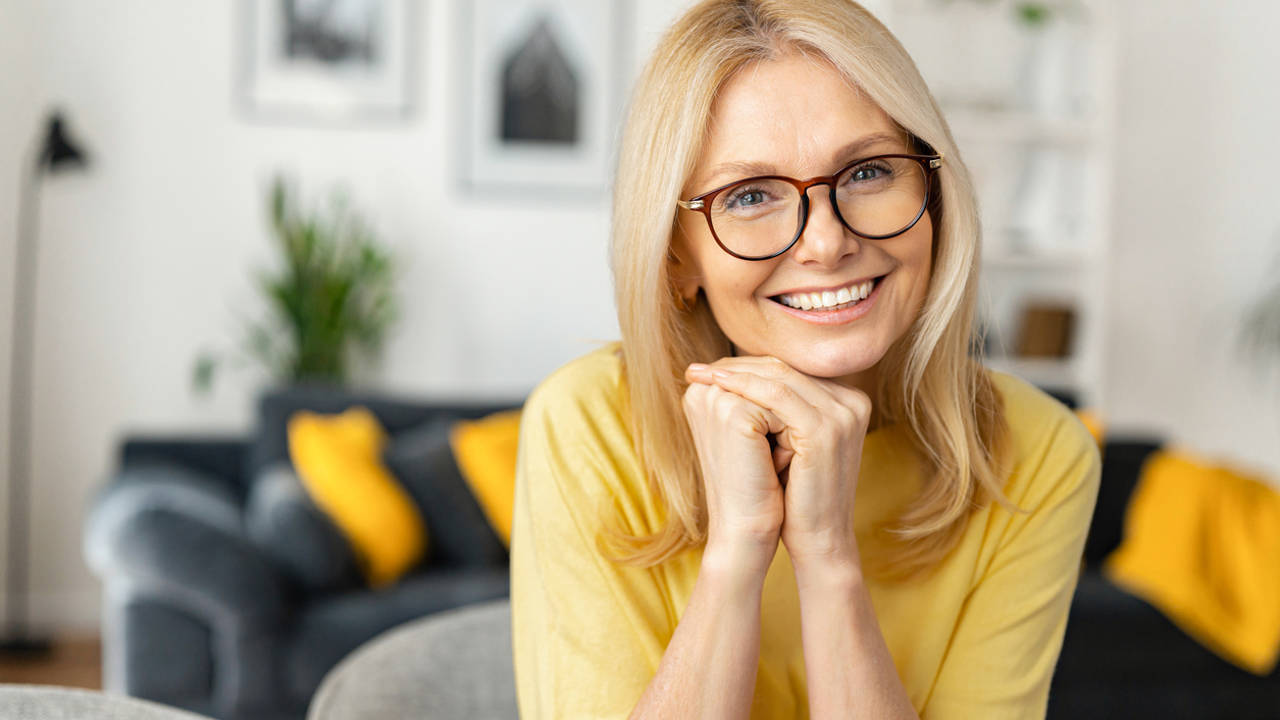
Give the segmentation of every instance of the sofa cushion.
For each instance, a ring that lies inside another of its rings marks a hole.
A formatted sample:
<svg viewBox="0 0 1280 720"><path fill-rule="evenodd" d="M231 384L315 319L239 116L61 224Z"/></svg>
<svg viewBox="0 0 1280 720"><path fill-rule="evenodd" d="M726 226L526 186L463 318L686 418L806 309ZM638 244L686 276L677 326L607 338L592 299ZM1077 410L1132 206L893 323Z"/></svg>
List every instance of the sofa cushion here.
<svg viewBox="0 0 1280 720"><path fill-rule="evenodd" d="M311 499L334 522L355 551L358 566L371 587L381 587L394 582L425 556L427 541L426 529L418 506L382 462L381 455L387 443L387 433L367 408L356 406L338 414L326 415L301 410L289 419L288 428L291 461Z"/></svg>
<svg viewBox="0 0 1280 720"><path fill-rule="evenodd" d="M1100 487L1084 551L1084 560L1089 567L1096 568L1102 563L1103 559L1118 547L1123 537L1125 512L1143 466L1150 455L1161 447L1161 441L1153 438L1135 438L1107 441L1103 449Z"/></svg>
<svg viewBox="0 0 1280 720"><path fill-rule="evenodd" d="M294 583L311 593L328 592L355 587L361 582L354 551L335 525L312 501L289 462L280 462L268 468L253 482L246 508L246 526L250 538Z"/></svg>
<svg viewBox="0 0 1280 720"><path fill-rule="evenodd" d="M519 409L494 414L478 420L462 420L455 424L450 437L456 463L474 496L479 503L490 525L498 534L505 546L509 548L513 520L514 488L517 460L518 438L521 415Z"/></svg>
<svg viewBox="0 0 1280 720"><path fill-rule="evenodd" d="M288 458L287 421L295 413L303 409L326 414L340 413L355 405L364 406L372 412L389 435L394 437L405 431L422 425L435 418L447 415L457 418L479 418L496 411L513 408L519 403L488 403L415 400L372 391L354 391L326 384L308 383L273 389L263 393L258 399L257 420L250 447L244 455L246 464L245 478L254 478L266 468Z"/></svg>
<svg viewBox="0 0 1280 720"><path fill-rule="evenodd" d="M507 549L486 518L485 514L456 463L450 441L450 434L457 421L457 417L441 417L423 424L392 439L383 455L383 462L400 480L405 490L412 496L423 513L429 536L429 563L445 567L479 567L503 565L507 562Z"/></svg>

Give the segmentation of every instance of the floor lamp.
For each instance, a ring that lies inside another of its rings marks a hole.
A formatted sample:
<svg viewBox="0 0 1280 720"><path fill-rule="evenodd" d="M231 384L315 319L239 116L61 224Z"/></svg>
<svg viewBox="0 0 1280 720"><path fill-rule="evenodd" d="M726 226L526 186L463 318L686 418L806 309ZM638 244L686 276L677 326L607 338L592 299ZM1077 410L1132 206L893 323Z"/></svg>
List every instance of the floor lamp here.
<svg viewBox="0 0 1280 720"><path fill-rule="evenodd" d="M9 458L7 512L8 522L6 580L5 625L0 640L0 653L34 655L49 652L50 640L34 633L27 617L29 520L28 493L30 486L30 441L32 360L35 318L35 291L40 185L45 175L87 165L87 156L67 137L61 113L53 112L46 118L41 136L33 147L34 155L23 162L19 181L18 220L14 285L13 324L11 348L9 427Z"/></svg>

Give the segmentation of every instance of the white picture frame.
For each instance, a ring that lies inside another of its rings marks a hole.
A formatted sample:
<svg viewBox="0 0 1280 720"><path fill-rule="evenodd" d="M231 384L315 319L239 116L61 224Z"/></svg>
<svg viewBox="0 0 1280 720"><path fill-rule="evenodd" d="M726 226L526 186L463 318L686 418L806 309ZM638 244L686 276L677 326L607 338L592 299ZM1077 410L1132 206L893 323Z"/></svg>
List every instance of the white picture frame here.
<svg viewBox="0 0 1280 720"><path fill-rule="evenodd" d="M306 123L344 123L374 121L401 121L411 116L414 107L415 43L418 0L241 0L241 65L236 95L245 114L255 120Z"/></svg>
<svg viewBox="0 0 1280 720"><path fill-rule="evenodd" d="M569 195L586 199L607 196L622 98L625 52L622 28L624 4L621 0L474 0L464 12L462 79L459 90L462 185L474 192L516 188L523 193Z"/></svg>

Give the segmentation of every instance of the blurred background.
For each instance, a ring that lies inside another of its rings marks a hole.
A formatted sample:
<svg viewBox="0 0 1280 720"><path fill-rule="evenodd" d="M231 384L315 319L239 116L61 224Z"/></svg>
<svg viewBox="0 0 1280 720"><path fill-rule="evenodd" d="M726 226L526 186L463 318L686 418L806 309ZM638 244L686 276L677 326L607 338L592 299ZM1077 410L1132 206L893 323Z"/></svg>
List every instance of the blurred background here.
<svg viewBox="0 0 1280 720"><path fill-rule="evenodd" d="M0 0L0 361L5 397L0 436L9 480L4 509L9 604L20 592L21 622L9 608L10 636L71 643L81 668L52 682L101 686L100 647L121 644L105 670L107 685L230 718L244 709L220 700L185 702L210 684L146 690L128 675L155 659L123 643L148 622L110 599L110 575L128 562L90 560L89 514L121 469L128 438L203 438L250 445L263 430L263 393L322 383L399 402L493 409L517 405L541 377L618 333L606 258L613 152L632 77L684 0L381 0L169 3L150 0ZM1061 0L879 0L870 4L911 51L945 112L979 187L984 220L983 313L989 362L1069 399L1100 435L1192 451L1202 464L1272 485L1280 482L1280 226L1273 175L1280 153L1269 139L1280 111L1279 4L1265 0ZM24 661L0 662L0 681L23 681ZM316 298L301 279L309 271L333 292ZM244 479L230 481L244 502L253 494Z"/></svg>

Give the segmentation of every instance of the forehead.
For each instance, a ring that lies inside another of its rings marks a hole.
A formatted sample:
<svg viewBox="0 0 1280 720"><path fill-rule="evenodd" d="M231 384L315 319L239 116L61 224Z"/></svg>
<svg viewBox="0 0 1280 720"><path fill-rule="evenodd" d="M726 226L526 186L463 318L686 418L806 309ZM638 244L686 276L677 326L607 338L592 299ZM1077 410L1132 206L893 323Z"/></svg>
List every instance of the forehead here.
<svg viewBox="0 0 1280 720"><path fill-rule="evenodd" d="M832 163L856 159L834 157L840 148L867 135L884 134L905 140L905 135L881 109L841 75L828 60L792 52L775 59L761 61L741 68L721 89L714 101L707 135L690 184L704 184L718 179L731 180L746 166L772 167L775 173L804 177L833 172ZM875 151L886 152L906 150L900 142L898 147L875 147ZM734 167L717 170L725 163Z"/></svg>

